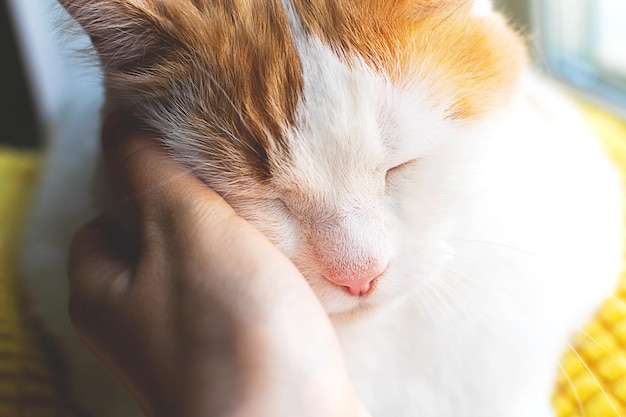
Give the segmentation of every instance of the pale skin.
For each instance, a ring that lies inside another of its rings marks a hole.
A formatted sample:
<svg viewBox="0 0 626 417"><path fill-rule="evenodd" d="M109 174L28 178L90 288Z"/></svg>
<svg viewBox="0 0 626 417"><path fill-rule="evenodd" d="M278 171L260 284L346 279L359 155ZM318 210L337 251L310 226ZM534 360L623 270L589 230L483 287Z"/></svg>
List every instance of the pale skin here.
<svg viewBox="0 0 626 417"><path fill-rule="evenodd" d="M104 126L103 147L109 173L121 196L111 208L79 231L73 241L69 266L70 288L70 316L83 341L110 372L131 394L149 417L285 417L370 417L354 393L335 333L328 317L303 277L290 261L257 230L238 216L227 203L194 176L174 163L150 135L131 128L118 117L111 117Z"/></svg>

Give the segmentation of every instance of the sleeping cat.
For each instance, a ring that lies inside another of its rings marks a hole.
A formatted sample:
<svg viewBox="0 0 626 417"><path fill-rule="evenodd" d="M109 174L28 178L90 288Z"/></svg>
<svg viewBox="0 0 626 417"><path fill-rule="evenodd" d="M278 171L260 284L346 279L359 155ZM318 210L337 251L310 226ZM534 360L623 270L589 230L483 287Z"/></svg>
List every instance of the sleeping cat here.
<svg viewBox="0 0 626 417"><path fill-rule="evenodd" d="M299 268L333 319L359 397L374 417L551 417L550 394L567 341L615 286L622 259L622 187L606 156L566 101L530 73L523 41L485 0L60 0L65 8L90 36L102 63L108 108L122 109L145 123L180 162L195 173L273 241ZM99 189L96 103L77 105L52 154L31 222L24 263L35 305L71 361L76 398L95 416L132 416L128 398L109 380L79 345L66 316L64 257L69 234L102 205L89 188Z"/></svg>

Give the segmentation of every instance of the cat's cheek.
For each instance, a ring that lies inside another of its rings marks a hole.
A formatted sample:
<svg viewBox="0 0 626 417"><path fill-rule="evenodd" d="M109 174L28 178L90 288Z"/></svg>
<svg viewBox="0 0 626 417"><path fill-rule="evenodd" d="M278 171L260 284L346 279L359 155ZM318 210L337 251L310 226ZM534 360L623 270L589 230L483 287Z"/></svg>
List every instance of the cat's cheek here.
<svg viewBox="0 0 626 417"><path fill-rule="evenodd" d="M313 260L304 230L306 229L301 223L280 201L264 200L248 200L238 199L229 202L236 212L260 231L291 260L307 281L325 308L327 312L348 311L356 307L357 303L349 298L343 291L323 278L317 263Z"/></svg>
<svg viewBox="0 0 626 417"><path fill-rule="evenodd" d="M455 257L455 253L453 249L449 244L440 241L430 242L411 253L407 251L399 255L411 258L412 262L406 265L407 271L403 271L407 281L403 283L403 295L410 295L415 294L436 284L445 275L451 260Z"/></svg>
<svg viewBox="0 0 626 417"><path fill-rule="evenodd" d="M300 240L298 222L290 213L280 201L274 200L266 200L237 198L227 201L238 215L258 229L262 233L288 257L292 258L299 252Z"/></svg>
<svg viewBox="0 0 626 417"><path fill-rule="evenodd" d="M274 213L270 216L268 215L265 219L253 222L253 225L258 228L261 232L291 260L294 260L302 250L302 239L297 220L285 213Z"/></svg>
<svg viewBox="0 0 626 417"><path fill-rule="evenodd" d="M448 201L417 186L418 180L410 184L403 184L401 188L397 181L395 190L387 195L387 221L394 253L390 268L386 277L380 281L378 288L381 298L392 300L416 293L431 285L444 274L451 257L454 257L454 250L448 239L455 223L455 216L445 209L450 206Z"/></svg>

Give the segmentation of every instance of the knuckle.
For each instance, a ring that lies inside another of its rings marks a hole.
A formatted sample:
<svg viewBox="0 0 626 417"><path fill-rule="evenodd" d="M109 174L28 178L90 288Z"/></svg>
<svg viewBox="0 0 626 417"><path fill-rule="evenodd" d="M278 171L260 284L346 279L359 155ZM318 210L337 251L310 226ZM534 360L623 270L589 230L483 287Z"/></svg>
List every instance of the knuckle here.
<svg viewBox="0 0 626 417"><path fill-rule="evenodd" d="M68 305L68 312L70 321L75 329L80 332L84 327L85 323L86 311L85 304L82 297L78 296L75 292L71 292L70 295Z"/></svg>

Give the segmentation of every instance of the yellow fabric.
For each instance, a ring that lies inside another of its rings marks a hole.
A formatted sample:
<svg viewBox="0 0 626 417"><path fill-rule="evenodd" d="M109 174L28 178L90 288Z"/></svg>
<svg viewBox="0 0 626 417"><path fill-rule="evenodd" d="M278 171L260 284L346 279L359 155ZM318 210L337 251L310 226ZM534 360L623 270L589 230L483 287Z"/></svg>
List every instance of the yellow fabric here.
<svg viewBox="0 0 626 417"><path fill-rule="evenodd" d="M0 147L0 417L71 417L64 402L59 378L53 374L51 364L43 349L44 343L40 334L33 330L37 327L24 312L22 299L19 295L16 270L17 251L21 226L29 199L31 189L38 172L39 158L35 153Z"/></svg>
<svg viewBox="0 0 626 417"><path fill-rule="evenodd" d="M61 381L44 348L45 344L35 323L24 312L24 307L18 292L16 273L16 249L19 245L19 235L24 213L40 163L38 155L0 147L0 417L74 417L65 398ZM626 271L625 267L619 289L601 308L598 314L572 344L573 349L564 354L562 370L553 395L553 405L559 417L615 417L626 414ZM590 121L598 132L609 153L620 168L626 185L626 124L590 106L582 105Z"/></svg>

